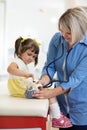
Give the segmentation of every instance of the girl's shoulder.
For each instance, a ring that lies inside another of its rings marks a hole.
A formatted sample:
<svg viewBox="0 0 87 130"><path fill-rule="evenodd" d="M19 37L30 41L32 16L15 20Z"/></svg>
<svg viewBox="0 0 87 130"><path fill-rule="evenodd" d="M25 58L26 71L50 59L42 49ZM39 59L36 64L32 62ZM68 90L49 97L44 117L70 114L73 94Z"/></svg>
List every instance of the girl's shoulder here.
<svg viewBox="0 0 87 130"><path fill-rule="evenodd" d="M16 57L13 59L13 62L17 64L19 67L20 68L25 67L23 66L27 66L25 64L20 58Z"/></svg>

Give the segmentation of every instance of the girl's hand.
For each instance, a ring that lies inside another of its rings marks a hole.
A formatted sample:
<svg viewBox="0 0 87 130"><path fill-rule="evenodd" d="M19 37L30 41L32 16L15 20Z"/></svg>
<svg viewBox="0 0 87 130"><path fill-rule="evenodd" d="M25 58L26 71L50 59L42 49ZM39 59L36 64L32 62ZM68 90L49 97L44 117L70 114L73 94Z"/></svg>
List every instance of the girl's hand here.
<svg viewBox="0 0 87 130"><path fill-rule="evenodd" d="M29 78L29 77L33 79L34 82L34 75L31 73L28 74L26 74L25 77L28 78Z"/></svg>

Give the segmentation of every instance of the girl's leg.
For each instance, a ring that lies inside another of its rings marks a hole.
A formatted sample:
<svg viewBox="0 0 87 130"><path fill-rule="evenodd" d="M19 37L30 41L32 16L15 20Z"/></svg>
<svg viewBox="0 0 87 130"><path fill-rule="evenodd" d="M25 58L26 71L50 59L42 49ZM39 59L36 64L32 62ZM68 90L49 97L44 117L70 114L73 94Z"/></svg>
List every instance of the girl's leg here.
<svg viewBox="0 0 87 130"><path fill-rule="evenodd" d="M49 101L50 107L50 111L53 119L54 118L60 118L61 114L59 106L57 101L56 98L50 98Z"/></svg>
<svg viewBox="0 0 87 130"><path fill-rule="evenodd" d="M73 126L72 125L70 119L65 116L62 114L61 114L59 105L56 99L57 98L51 98L50 100L49 98L50 110L52 118L52 126L58 128L65 128Z"/></svg>
<svg viewBox="0 0 87 130"><path fill-rule="evenodd" d="M61 112L65 115L67 115L67 104L66 103L64 94L60 94L62 95L58 95L57 98L58 103L60 107Z"/></svg>

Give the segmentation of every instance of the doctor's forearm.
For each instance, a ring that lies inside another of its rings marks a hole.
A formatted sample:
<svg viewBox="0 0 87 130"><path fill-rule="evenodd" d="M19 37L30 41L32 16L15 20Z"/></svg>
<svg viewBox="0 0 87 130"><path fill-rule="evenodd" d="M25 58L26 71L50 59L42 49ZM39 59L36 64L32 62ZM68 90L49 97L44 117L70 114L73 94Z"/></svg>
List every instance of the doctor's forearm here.
<svg viewBox="0 0 87 130"><path fill-rule="evenodd" d="M60 86L59 86L53 89L53 95L56 96L67 93L68 91L69 90L65 90Z"/></svg>

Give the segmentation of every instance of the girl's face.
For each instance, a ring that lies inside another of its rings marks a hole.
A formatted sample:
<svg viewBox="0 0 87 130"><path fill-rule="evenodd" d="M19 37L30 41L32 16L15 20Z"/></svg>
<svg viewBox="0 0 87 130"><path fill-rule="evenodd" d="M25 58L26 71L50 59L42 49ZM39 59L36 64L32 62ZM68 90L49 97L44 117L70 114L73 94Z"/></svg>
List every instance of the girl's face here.
<svg viewBox="0 0 87 130"><path fill-rule="evenodd" d="M70 30L65 29L60 26L60 32L61 32L63 36L69 44L70 42L71 44L72 38L72 36Z"/></svg>
<svg viewBox="0 0 87 130"><path fill-rule="evenodd" d="M35 61L35 59L37 55L29 49L27 50L23 53L21 55L21 59L25 62L23 63L28 64L34 61Z"/></svg>

